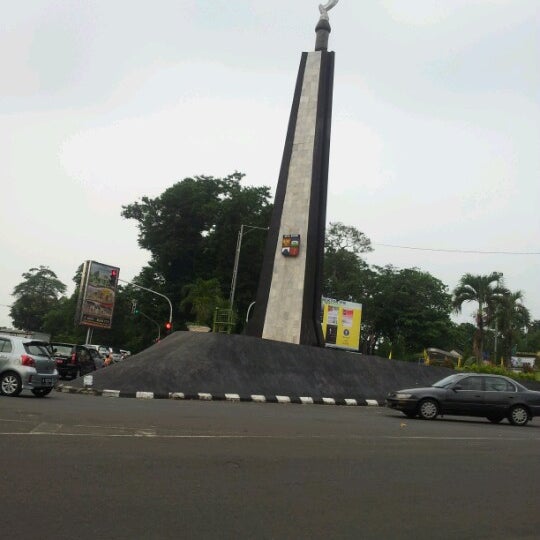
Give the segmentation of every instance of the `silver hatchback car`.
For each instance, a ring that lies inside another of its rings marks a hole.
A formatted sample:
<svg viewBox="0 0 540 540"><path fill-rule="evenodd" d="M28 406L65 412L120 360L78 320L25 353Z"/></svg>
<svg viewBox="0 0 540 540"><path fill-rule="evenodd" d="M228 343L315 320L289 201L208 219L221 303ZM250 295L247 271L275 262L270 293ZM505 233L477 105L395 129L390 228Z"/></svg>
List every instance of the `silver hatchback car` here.
<svg viewBox="0 0 540 540"><path fill-rule="evenodd" d="M0 394L13 397L19 395L23 389L29 389L36 397L44 397L52 391L58 379L58 374L54 361L50 356L45 342L19 336L9 335L0 335Z"/></svg>

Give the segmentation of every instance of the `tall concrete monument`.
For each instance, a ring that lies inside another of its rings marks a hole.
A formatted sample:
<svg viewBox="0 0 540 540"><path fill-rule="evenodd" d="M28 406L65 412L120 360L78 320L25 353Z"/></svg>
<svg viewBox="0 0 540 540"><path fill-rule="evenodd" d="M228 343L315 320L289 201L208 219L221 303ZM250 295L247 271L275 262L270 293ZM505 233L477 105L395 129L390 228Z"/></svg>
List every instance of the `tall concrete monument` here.
<svg viewBox="0 0 540 540"><path fill-rule="evenodd" d="M316 27L315 51L302 53L274 204L253 316L246 330L246 334L272 340L297 344L319 346L324 344L320 315L326 212L334 69L334 52L328 52L328 41L331 30L328 13L339 1L332 0L319 6L320 18Z"/></svg>

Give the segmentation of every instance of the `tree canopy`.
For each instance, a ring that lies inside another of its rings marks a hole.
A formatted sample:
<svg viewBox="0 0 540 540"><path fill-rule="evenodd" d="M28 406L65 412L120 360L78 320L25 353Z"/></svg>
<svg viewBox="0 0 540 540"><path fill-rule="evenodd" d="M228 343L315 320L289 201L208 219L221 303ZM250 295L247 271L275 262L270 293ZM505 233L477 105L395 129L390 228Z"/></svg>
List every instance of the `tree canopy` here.
<svg viewBox="0 0 540 540"><path fill-rule="evenodd" d="M138 242L141 247L151 252L151 259L136 281L142 285L159 284L160 291L176 299L174 306L176 320L182 324L191 318L189 302L183 302L189 290L189 286L200 280L216 279L221 289L221 296L227 297L232 275L237 237L242 224L265 228L269 223L271 211L270 192L268 187L241 186L244 174L234 173L224 178L216 178L209 176L198 176L179 181L154 200L144 196L140 201L122 207L122 217L137 220L139 231ZM243 243L239 272L242 277L236 290L236 303L241 311L245 309L254 296L261 264L265 235L252 233Z"/></svg>
<svg viewBox="0 0 540 540"><path fill-rule="evenodd" d="M269 187L242 186L243 175L237 172L225 177L199 176L182 179L155 198L146 197L122 207L121 216L137 221L139 246L150 252L150 259L131 284L119 286L117 291L112 330L94 330L93 341L137 351L147 347L161 335L169 318L169 305L147 289L166 295L172 301L174 330L182 330L190 320L210 326L214 309L227 305L240 230L244 225L236 284L235 307L241 315L236 331L241 331L247 308L255 298L272 207ZM540 349L540 322L531 322L520 292L513 293L505 288L500 274L494 272L486 276L464 275L452 295L440 280L420 269L370 266L362 257L373 250L370 239L357 228L333 221L326 230L323 285L323 296L363 304L361 351L414 359L425 348L457 349L466 356L473 350L478 358L482 357L487 329L499 336L499 353L508 358L515 346ZM63 296L67 288L48 267L40 266L23 274L23 280L13 291L14 301L10 314L16 328L48 332L57 340L82 343L85 338L86 328L74 326L74 315L78 297L82 266L77 269L73 279L77 287L70 297ZM474 324L454 324L450 318L452 310L459 311L466 302L478 303Z"/></svg>
<svg viewBox="0 0 540 540"><path fill-rule="evenodd" d="M462 307L464 303L472 302L477 304L475 319L477 330L474 341L474 353L479 362L483 357L485 328L490 322L493 316L497 297L503 294L504 289L500 283L503 275L498 272L493 272L488 275L475 275L468 273L462 276L458 285L453 292L453 307L457 313L461 312Z"/></svg>
<svg viewBox="0 0 540 540"><path fill-rule="evenodd" d="M10 315L16 328L37 330L43 332L46 315L57 305L60 296L66 291L66 286L58 279L56 274L47 267L41 266L38 268L32 268L21 276L25 279L14 288L13 295L16 299L10 310Z"/></svg>

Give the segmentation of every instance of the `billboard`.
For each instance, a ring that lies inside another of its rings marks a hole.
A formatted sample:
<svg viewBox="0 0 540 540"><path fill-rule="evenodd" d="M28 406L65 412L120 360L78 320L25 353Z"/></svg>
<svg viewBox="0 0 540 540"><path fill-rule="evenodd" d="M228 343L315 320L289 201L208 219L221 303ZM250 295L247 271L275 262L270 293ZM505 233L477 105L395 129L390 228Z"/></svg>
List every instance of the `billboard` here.
<svg viewBox="0 0 540 540"><path fill-rule="evenodd" d="M358 350L360 345L360 332L362 309L362 304L350 302L333 300L326 298L322 298L322 329L326 346L348 350Z"/></svg>
<svg viewBox="0 0 540 540"><path fill-rule="evenodd" d="M119 267L99 263L95 261L86 261L83 266L83 269L78 301L75 323L81 325L97 328L108 329L112 328L112 321L119 275Z"/></svg>

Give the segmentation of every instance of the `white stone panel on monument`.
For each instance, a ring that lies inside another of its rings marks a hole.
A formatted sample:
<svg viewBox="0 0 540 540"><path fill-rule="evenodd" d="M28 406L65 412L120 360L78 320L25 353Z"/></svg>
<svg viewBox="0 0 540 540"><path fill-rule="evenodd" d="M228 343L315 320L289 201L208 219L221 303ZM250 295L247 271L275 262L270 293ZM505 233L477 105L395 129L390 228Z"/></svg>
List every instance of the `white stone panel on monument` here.
<svg viewBox="0 0 540 540"><path fill-rule="evenodd" d="M292 153L288 173L287 188L282 211L281 223L275 255L271 288L270 289L262 338L295 343L300 343L305 274L311 270L306 267L306 252L313 165L315 133L318 103L319 82L321 70L321 52L308 53L294 137ZM284 257L281 252L281 241L284 235L300 234L300 252L298 257Z"/></svg>

